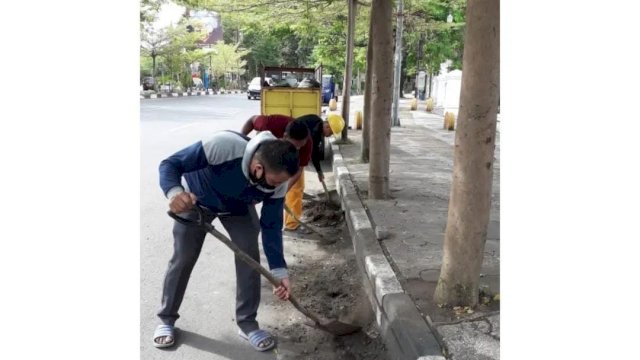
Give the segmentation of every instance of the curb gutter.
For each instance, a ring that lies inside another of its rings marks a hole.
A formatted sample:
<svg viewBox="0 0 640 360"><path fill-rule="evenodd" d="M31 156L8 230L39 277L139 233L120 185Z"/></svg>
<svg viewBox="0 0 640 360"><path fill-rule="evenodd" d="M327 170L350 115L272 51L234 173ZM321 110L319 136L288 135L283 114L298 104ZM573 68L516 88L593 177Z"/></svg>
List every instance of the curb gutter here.
<svg viewBox="0 0 640 360"><path fill-rule="evenodd" d="M336 180L336 188L340 197L359 268L363 276L364 287L375 314L377 325L392 358L404 360L444 360L440 345L427 324L423 319L412 300L404 291L384 253L377 239L375 231L363 204L358 194L342 156L338 145L331 143L333 172Z"/></svg>

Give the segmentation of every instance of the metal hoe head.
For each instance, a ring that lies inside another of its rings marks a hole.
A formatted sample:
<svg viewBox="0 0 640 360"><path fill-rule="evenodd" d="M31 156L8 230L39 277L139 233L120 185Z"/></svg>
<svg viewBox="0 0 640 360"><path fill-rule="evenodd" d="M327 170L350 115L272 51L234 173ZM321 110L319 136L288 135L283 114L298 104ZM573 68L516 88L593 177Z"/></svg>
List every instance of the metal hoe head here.
<svg viewBox="0 0 640 360"><path fill-rule="evenodd" d="M333 190L329 191L323 179L322 183L327 201L327 204L333 207L336 207L340 205L341 201L339 196L336 190Z"/></svg>

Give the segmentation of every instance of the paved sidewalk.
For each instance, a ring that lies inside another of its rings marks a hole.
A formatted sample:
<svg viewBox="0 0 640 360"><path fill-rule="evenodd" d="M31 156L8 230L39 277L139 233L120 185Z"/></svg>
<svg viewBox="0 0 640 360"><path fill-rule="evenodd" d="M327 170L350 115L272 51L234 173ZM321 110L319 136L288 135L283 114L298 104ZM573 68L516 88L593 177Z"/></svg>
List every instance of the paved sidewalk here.
<svg viewBox="0 0 640 360"><path fill-rule="evenodd" d="M423 101L419 105L419 110L409 111L410 99L400 100L401 127L391 128L390 186L392 199L375 201L367 199L368 179L368 165L360 162L361 131L349 131L349 139L354 143L343 145L332 145L336 186L340 193L358 261L368 283L368 293L375 310L381 333L395 359L442 359L442 354L448 359L499 359L500 329L499 297L494 296L500 293L499 200L500 169L498 133L495 157L492 207L481 277L481 289L488 304L480 306L472 313L439 308L431 299L440 272L453 163L453 148L455 132L443 130L443 117L425 112ZM351 111L362 110L362 97L353 97Z"/></svg>

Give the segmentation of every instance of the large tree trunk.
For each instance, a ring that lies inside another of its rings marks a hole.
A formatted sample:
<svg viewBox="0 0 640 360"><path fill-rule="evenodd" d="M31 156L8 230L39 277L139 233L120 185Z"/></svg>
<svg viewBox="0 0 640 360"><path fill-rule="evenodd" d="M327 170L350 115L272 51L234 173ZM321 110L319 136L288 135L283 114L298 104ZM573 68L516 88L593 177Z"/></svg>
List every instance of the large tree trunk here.
<svg viewBox="0 0 640 360"><path fill-rule="evenodd" d="M392 8L393 2L388 0L372 0L372 19L376 19L372 28L372 32L369 36L373 38L372 49L372 92L370 133L371 141L369 175L369 199L383 199L388 197L389 191L390 129L391 123L390 119L392 100L393 76L393 51L392 28Z"/></svg>
<svg viewBox="0 0 640 360"><path fill-rule="evenodd" d="M350 103L350 97L352 78L353 56L355 26L355 22L357 7L356 0L348 0L348 19L349 17L348 25L347 48L344 83L343 89L342 112L342 116L345 122L345 126L342 132L342 140L346 141L347 139L349 119Z"/></svg>
<svg viewBox="0 0 640 360"><path fill-rule="evenodd" d="M497 111L499 91L499 0L468 0L466 14L467 25L465 40L459 114L455 140L453 176L444 246L443 260L441 272L434 296L435 303L459 306L477 306L479 276L482 263L490 212Z"/></svg>
<svg viewBox="0 0 640 360"><path fill-rule="evenodd" d="M372 89L372 70L373 66L372 63L373 59L372 55L373 31L373 17L371 16L370 21L366 59L365 90L364 98L363 113L362 139L361 148L361 158L364 163L369 163L370 148L369 144L371 123L371 111Z"/></svg>

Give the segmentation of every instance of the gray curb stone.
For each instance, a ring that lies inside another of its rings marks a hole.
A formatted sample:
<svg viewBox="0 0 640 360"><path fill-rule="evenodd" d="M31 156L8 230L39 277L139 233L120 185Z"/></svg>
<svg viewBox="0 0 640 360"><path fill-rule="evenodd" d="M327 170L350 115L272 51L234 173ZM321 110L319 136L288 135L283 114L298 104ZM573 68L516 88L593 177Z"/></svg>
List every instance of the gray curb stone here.
<svg viewBox="0 0 640 360"><path fill-rule="evenodd" d="M340 151L339 146L331 143L332 163L337 191L341 198L341 204L344 211L347 224L354 248L358 265L363 277L364 287L375 314L377 325L390 354L393 359L446 360L442 355L441 347L427 324L417 310L414 303L404 291L391 266L378 243L377 237L368 215L358 195Z"/></svg>
<svg viewBox="0 0 640 360"><path fill-rule="evenodd" d="M172 97L192 96L213 95L239 94L245 93L245 91L237 90L233 91L223 91L225 92L217 91L197 91L193 92L171 93L166 93L152 94L140 95L140 99L152 99Z"/></svg>

